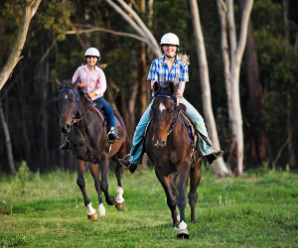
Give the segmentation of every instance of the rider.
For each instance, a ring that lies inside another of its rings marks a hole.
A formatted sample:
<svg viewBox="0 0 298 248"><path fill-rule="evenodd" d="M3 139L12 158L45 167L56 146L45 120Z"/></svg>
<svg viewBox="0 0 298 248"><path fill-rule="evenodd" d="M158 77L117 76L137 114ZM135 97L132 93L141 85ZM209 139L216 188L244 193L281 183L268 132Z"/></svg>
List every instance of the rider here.
<svg viewBox="0 0 298 248"><path fill-rule="evenodd" d="M177 52L179 48L179 39L174 33L166 33L161 39L160 45L163 56L154 60L152 63L147 80L151 82L151 89L157 80L160 85L164 85L166 81L170 81L174 82L176 90L176 97L179 103L183 103L186 107L188 116L194 124L198 135L198 148L201 155L206 157L209 163L212 164L215 160L223 155L223 151L214 151L210 141L204 121L202 117L199 113L183 96L185 85L189 80L188 69L188 63L177 57ZM133 139L133 146L131 149L130 154L123 159L118 160L123 166L132 168L130 168L133 173L137 165L142 163L144 138L144 133L150 118L150 111L153 99L141 118L135 131Z"/></svg>
<svg viewBox="0 0 298 248"><path fill-rule="evenodd" d="M97 63L100 59L100 53L98 49L93 47L89 47L85 53L85 58L88 64L78 67L74 74L72 78L72 83L79 82L78 85L92 100L97 106L102 106L103 111L107 116L107 122L109 127L109 131L107 135L108 141L111 143L113 143L120 139L115 132L115 125L113 111L111 107L107 101L103 97L105 91L107 87L106 78L104 73L102 69L97 66ZM66 150L70 149L69 135L65 135L65 142L58 148L61 150Z"/></svg>

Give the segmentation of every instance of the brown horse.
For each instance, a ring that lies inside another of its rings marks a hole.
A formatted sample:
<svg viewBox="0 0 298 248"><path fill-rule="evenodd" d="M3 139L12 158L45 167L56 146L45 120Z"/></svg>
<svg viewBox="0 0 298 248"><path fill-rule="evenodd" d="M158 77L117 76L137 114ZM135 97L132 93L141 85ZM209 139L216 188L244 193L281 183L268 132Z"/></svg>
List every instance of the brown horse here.
<svg viewBox="0 0 298 248"><path fill-rule="evenodd" d="M185 220L186 195L187 191L188 180L190 177L190 191L188 196L191 209L191 222L195 222L195 207L198 195L197 190L201 176L201 164L202 158L195 159L193 155L195 151L191 141L192 137L189 134L189 130L184 121L181 115L180 109L177 103L177 99L174 97L175 93L175 88L173 82L168 82L168 86L161 88L156 81L153 87L154 95L154 100L151 109L151 122L148 129L145 141L145 149L150 159L154 164L156 176L164 188L167 198L167 203L171 211L173 223L173 227L178 229L177 238L190 238ZM180 223L178 219L178 214L176 210L176 203L180 211ZM178 197L175 196L178 189Z"/></svg>
<svg viewBox="0 0 298 248"><path fill-rule="evenodd" d="M99 202L99 206L98 210L100 215L105 215L105 210L102 199L102 191L105 195L106 201L109 205L115 205L119 210L124 208L124 201L121 180L123 172L123 166L117 161L116 156L123 157L126 152L126 147L127 133L125 125L119 113L114 110L114 114L117 119L115 123L119 123L117 126L117 131L120 138L117 142L111 145L107 140L107 127L103 115L100 114L91 103L90 100L76 83L73 84L69 81L63 81L62 85L57 79L60 91L57 100L57 113L60 119L60 127L63 133L70 134L70 140L73 154L77 157L78 166L77 167L77 183L81 190L87 210L88 219L96 220L98 215L96 211L92 206L85 189L85 181L83 175L87 162L90 163L90 171L94 179L95 186L98 196ZM112 158L117 164L115 172L117 180L117 198L109 194L107 176L109 168L109 158ZM98 173L101 172L101 181Z"/></svg>

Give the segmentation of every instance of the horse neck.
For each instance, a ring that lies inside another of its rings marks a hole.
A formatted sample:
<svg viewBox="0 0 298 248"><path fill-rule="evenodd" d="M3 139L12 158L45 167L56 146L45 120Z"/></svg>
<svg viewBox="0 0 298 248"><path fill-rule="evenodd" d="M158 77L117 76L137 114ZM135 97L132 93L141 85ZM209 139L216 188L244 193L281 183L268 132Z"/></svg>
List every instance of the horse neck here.
<svg viewBox="0 0 298 248"><path fill-rule="evenodd" d="M83 98L85 97L81 95L79 97L80 106L79 104L78 114L81 119L80 121L87 127L91 124L92 120L95 120L98 125L100 128L103 127L103 121L95 111L89 102L85 101L87 100Z"/></svg>

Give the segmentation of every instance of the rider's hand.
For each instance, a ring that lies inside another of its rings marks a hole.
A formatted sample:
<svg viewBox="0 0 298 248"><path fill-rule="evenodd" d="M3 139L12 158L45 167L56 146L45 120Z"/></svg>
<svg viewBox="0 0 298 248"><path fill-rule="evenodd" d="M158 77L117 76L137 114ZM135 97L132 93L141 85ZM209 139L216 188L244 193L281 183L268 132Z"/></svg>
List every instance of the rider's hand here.
<svg viewBox="0 0 298 248"><path fill-rule="evenodd" d="M177 100L181 98L182 97L181 93L177 92L176 96Z"/></svg>
<svg viewBox="0 0 298 248"><path fill-rule="evenodd" d="M82 82L77 85L82 88L84 87L84 82Z"/></svg>
<svg viewBox="0 0 298 248"><path fill-rule="evenodd" d="M88 94L91 99L95 97L97 94L94 92L92 92Z"/></svg>

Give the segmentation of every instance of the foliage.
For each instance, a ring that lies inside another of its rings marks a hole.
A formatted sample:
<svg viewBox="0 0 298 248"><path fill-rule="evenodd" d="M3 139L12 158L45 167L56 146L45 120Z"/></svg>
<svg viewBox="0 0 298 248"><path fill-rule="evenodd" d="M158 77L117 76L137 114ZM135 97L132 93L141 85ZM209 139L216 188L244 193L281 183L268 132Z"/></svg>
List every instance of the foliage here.
<svg viewBox="0 0 298 248"><path fill-rule="evenodd" d="M0 98L11 135L12 148L15 161L20 164L25 160L30 170L43 172L53 170L58 167L63 170L74 169L76 164L70 153L61 153L57 148L64 137L59 130L55 101L58 89L54 82L57 77L59 80L70 79L78 66L84 63L84 50L90 46L96 46L101 51L102 57L101 63L105 63L109 66L105 69L109 90L115 103L121 92L128 104L131 97L132 90L138 81L140 60L140 42L131 38L103 32L89 32L73 35L66 34L65 32L81 28L99 27L116 31L137 34L130 25L103 0L89 1L78 0L64 1L49 0L42 2L30 25L25 46L22 52L22 58L0 94ZM258 58L260 78L263 88L263 118L274 158L287 138L285 134L287 111L292 113L290 122L296 130L298 104L295 97L298 93L297 76L297 52L294 47L296 40L297 22L297 1L290 1L289 23L290 41L289 45L285 40L285 28L281 1L264 0L255 1L251 18ZM200 84L200 76L194 39L192 21L188 1L178 0L154 1L152 32L158 43L165 32L174 32L179 36L181 45L180 52L190 55L190 81L186 86L185 97L201 112L202 102ZM230 137L220 41L220 23L217 10L216 1L206 1L198 0L199 9L208 60L213 106L221 144L223 148L228 146ZM11 51L11 46L22 17L21 1L0 1L0 68L4 65ZM0 171L8 172L7 151L2 127L0 127ZM283 167L288 163L288 156L285 152L276 166ZM148 23L148 11L144 14L137 8L133 8L146 24ZM245 86L241 84L241 103L246 104ZM146 59L147 71L153 58L149 50ZM138 120L140 116L140 106L136 101L135 110ZM249 144L245 144L245 157L249 156ZM243 111L243 121L247 119L248 114ZM239 20L239 15L236 11L235 15ZM298 138L295 131L294 140ZM140 1L135 1L134 7ZM291 110L287 107L290 102ZM237 5L234 10L239 11ZM143 78L147 76L145 71ZM296 155L298 148L296 143Z"/></svg>
<svg viewBox="0 0 298 248"><path fill-rule="evenodd" d="M80 191L76 184L76 173L58 171L39 176L40 184L39 191L34 191L36 184L35 178L31 177L27 184L28 194L21 196L13 190L15 186L13 177L0 178L0 202L6 199L8 190L13 208L11 214L5 213L0 216L0 246L14 246L39 247L43 246L66 247L157 247L207 247L270 247L274 245L280 247L294 247L297 242L297 195L297 174L288 173L280 171L272 171L267 168L252 170L240 177L232 177L220 179L215 179L210 170L204 170L201 183L198 189L199 198L196 208L196 224L190 223L190 206L186 207L186 219L190 235L190 240L177 240L176 235L177 230L173 230L170 214L163 189L152 170L145 170L131 174L125 170L123 181L124 195L126 203L125 210L120 212L104 203L107 215L94 222L87 221L86 211ZM97 199L91 175L86 173L86 188L94 207L97 208ZM112 193L116 192L116 179L112 171L109 175L109 188Z"/></svg>
<svg viewBox="0 0 298 248"><path fill-rule="evenodd" d="M254 34L259 66L259 73L263 91L263 105L262 116L270 143L275 155L282 145L288 138L287 131L288 119L295 130L297 129L298 121L297 116L291 114L296 111L298 106L295 99L298 92L298 83L297 85L298 70L296 65L298 61L298 53L294 48L288 44L283 35L284 29L282 10L282 6L275 4L271 4L270 0L256 2L254 15L259 21L256 25ZM283 154L283 164L288 163L288 157L286 153ZM294 137L297 137L297 133L293 133Z"/></svg>
<svg viewBox="0 0 298 248"><path fill-rule="evenodd" d="M26 191L27 182L28 182L30 175L30 170L27 166L26 162L24 161L23 160L16 176L16 183L19 184L20 184L19 187L21 191L21 195L24 195Z"/></svg>

